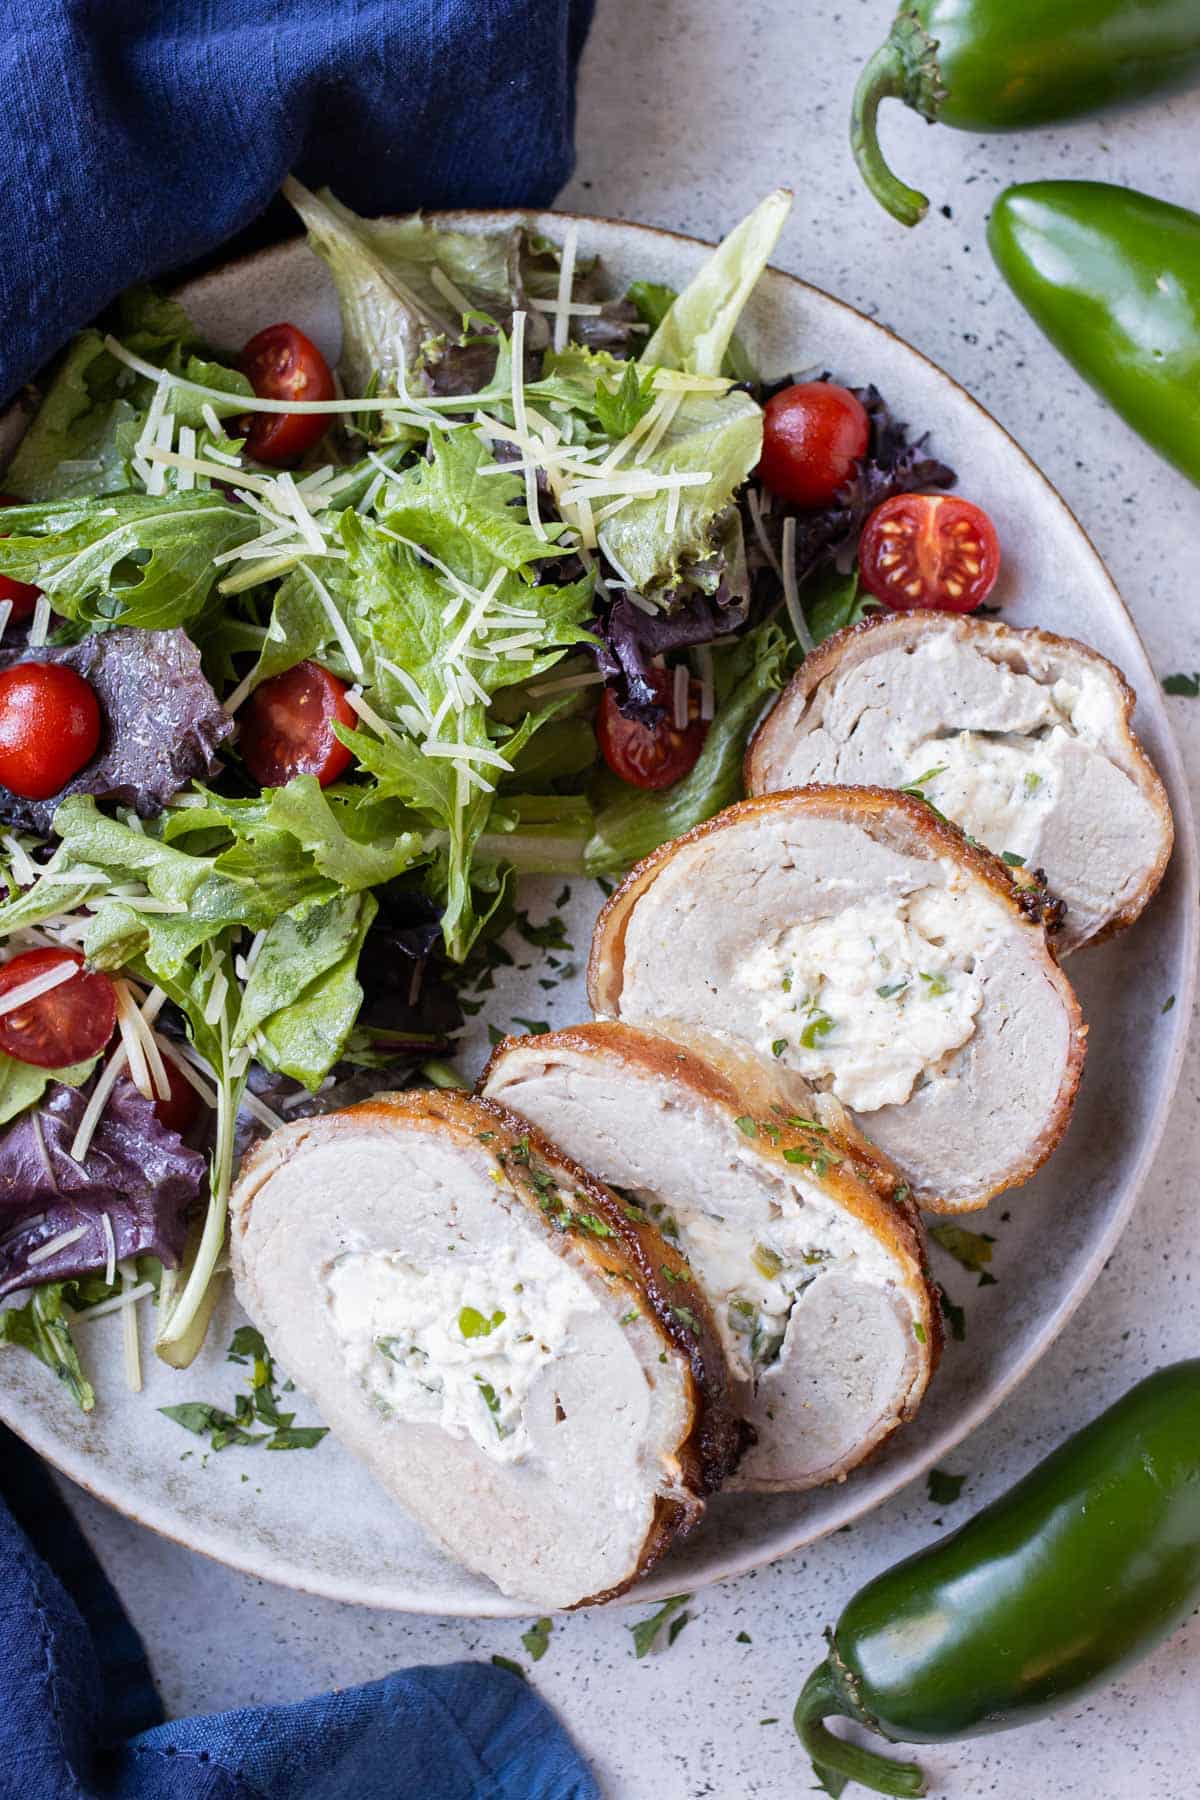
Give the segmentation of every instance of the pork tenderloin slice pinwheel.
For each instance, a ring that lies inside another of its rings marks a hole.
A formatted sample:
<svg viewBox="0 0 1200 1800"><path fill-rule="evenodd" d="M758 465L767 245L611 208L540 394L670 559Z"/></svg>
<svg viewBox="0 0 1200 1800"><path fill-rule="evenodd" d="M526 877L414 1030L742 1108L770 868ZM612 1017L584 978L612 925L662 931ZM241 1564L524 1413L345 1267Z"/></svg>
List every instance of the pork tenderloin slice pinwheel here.
<svg viewBox="0 0 1200 1800"><path fill-rule="evenodd" d="M678 1252L525 1124L489 1102L430 1090L391 1096L282 1127L248 1157L232 1199L232 1254L238 1296L282 1364L343 1442L449 1553L534 1609L566 1608L618 1594L703 1513L704 1499L731 1469L748 1434L724 1403L727 1374L713 1321Z"/></svg>
<svg viewBox="0 0 1200 1800"><path fill-rule="evenodd" d="M742 1462L732 1485L761 1490L801 1489L844 1477L917 1410L940 1348L939 1311L925 1268L923 1235L915 1206L900 1193L900 1178L854 1134L830 1096L812 1096L803 1113L774 1072L710 1039L675 1040L609 1020L505 1042L494 1052L483 1080L483 1092L530 1121L612 1186L678 1244L708 1298L757 1441Z"/></svg>
<svg viewBox="0 0 1200 1800"><path fill-rule="evenodd" d="M796 1085L800 1105L810 1086L833 1092L869 1139L899 1166L920 1205L946 1212L970 1210L1032 1175L1066 1130L1078 1085L1087 1037L1075 996L1048 945L1037 894L1014 886L1009 869L914 797L868 787L815 787L741 802L652 854L632 871L599 915L589 964L589 996L596 1014L662 1031L705 1032L748 1050Z"/></svg>
<svg viewBox="0 0 1200 1800"><path fill-rule="evenodd" d="M1036 629L1017 629L992 619L918 611L881 615L834 635L807 658L753 739L746 758L746 787L751 795L791 789L815 782L916 788L930 803L990 849L1044 875L1047 887L1066 907L1056 947L1061 953L1112 934L1134 921L1159 887L1173 846L1173 825L1165 789L1131 727L1136 697L1118 669L1086 644Z"/></svg>

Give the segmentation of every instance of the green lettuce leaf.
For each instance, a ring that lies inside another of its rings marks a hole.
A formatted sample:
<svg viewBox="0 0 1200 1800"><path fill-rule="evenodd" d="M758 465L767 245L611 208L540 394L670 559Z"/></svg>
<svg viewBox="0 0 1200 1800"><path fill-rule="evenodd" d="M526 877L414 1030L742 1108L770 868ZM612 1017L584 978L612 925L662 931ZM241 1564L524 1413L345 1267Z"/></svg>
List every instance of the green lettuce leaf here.
<svg viewBox="0 0 1200 1800"><path fill-rule="evenodd" d="M793 202L789 190L778 189L767 196L724 240L666 312L640 356L641 363L709 375L720 374L741 313L775 247Z"/></svg>
<svg viewBox="0 0 1200 1800"><path fill-rule="evenodd" d="M379 375L383 393L396 392L403 373L417 366L424 342L458 325L442 296L435 305L414 290L369 233L368 224L335 199L328 189L317 195L289 177L283 191L304 222L312 248L326 262L338 293L343 332L340 371L348 393L364 394L373 376Z"/></svg>
<svg viewBox="0 0 1200 1800"><path fill-rule="evenodd" d="M96 1065L96 1058L64 1068L46 1069L21 1062L0 1051L0 1125L5 1124L40 1098L49 1082L57 1082L72 1086L79 1086L90 1077Z"/></svg>
<svg viewBox="0 0 1200 1800"><path fill-rule="evenodd" d="M221 573L212 558L258 535L258 520L248 509L229 503L217 492L197 492L159 496L128 492L90 501L56 502L7 509L6 520L10 535L0 540L0 573L39 586L66 617L96 627L119 623L150 629L189 625L205 611Z"/></svg>
<svg viewBox="0 0 1200 1800"><path fill-rule="evenodd" d="M290 1076L315 1090L341 1055L357 1019L364 995L356 975L359 953L378 908L372 895L338 898L296 920L286 915L277 920L265 936L245 987L233 1040L235 1048L250 1043L264 1066Z"/></svg>
<svg viewBox="0 0 1200 1800"><path fill-rule="evenodd" d="M665 841L677 836L742 797L742 762L746 741L768 695L782 686L789 652L788 641L779 627L767 622L713 655L717 708L700 757L691 772L673 787L657 792L643 792L614 780L598 785L595 829L585 853L586 871L592 875L620 874Z"/></svg>
<svg viewBox="0 0 1200 1800"><path fill-rule="evenodd" d="M681 489L674 526L669 525L670 496L664 492L635 502L616 514L602 529L601 540L640 592L649 596L674 588L692 564L714 556L723 514L761 457L763 413L749 394L734 390L725 394L686 394L661 443L642 466L659 474L694 471L709 475L704 484Z"/></svg>
<svg viewBox="0 0 1200 1800"><path fill-rule="evenodd" d="M565 529L560 522L544 526L549 543L529 525L523 506L524 484L519 474L480 476L480 466L492 464L492 456L474 432L434 433L430 437L431 460L421 460L388 482L376 505L384 528L417 542L474 585L481 587L494 571L497 562L513 573L553 554L553 542Z"/></svg>

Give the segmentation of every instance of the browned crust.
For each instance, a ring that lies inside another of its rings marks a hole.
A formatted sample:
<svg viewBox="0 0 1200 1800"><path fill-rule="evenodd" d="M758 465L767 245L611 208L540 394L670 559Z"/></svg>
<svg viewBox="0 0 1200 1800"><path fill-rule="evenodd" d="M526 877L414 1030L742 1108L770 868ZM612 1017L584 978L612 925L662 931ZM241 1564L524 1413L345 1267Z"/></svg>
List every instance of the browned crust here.
<svg viewBox="0 0 1200 1800"><path fill-rule="evenodd" d="M1165 786L1132 727L1137 695L1121 669L1092 647L1079 640L1034 627L1016 627L994 619L916 610L902 613L877 613L832 635L809 654L750 738L744 758L744 784L748 794L759 795L769 791L764 765L778 735L793 733L818 687L846 664L856 664L893 647L933 633L950 634L964 644L975 643L1022 674L1029 670L1025 652L1030 647L1092 664L1112 678L1120 703L1119 725L1126 753L1125 771L1142 793L1162 825L1160 852L1129 901L1078 947L1099 943L1130 926L1140 915L1161 885L1174 845L1174 823Z"/></svg>
<svg viewBox="0 0 1200 1800"><path fill-rule="evenodd" d="M1045 978L1055 990L1068 1019L1070 1048L1052 1110L1042 1131L992 1187L958 1203L930 1188L916 1187L913 1194L922 1207L935 1212L954 1213L979 1209L998 1193L1025 1183L1044 1163L1066 1131L1079 1085L1086 1051L1087 1030L1075 993L1055 958L1039 916L1036 897L1017 887L1007 866L983 846L971 843L960 830L917 798L884 788L817 785L763 795L738 802L640 861L608 899L597 920L589 958L587 978L589 1002L601 1017L617 1018L623 977L625 932L635 904L650 887L662 866L681 848L750 817L802 813L859 821L873 836L929 858L946 857L988 888L1028 933L1030 955L1041 962Z"/></svg>
<svg viewBox="0 0 1200 1800"><path fill-rule="evenodd" d="M731 1052L709 1039L670 1037L616 1020L598 1020L536 1037L508 1037L495 1047L479 1081L481 1091L498 1065L513 1051L530 1057L562 1051L586 1057L613 1058L687 1090L700 1101L720 1109L754 1152L792 1179L798 1170L785 1153L796 1150L809 1157L828 1149L843 1160L823 1169L803 1164L804 1176L867 1227L907 1270L921 1301L919 1322L925 1334L920 1359L922 1375L889 1428L865 1445L861 1455L838 1469L841 1476L873 1454L899 1426L914 1416L939 1362L944 1343L941 1309L928 1261L926 1234L912 1194L892 1165L866 1142L848 1120L844 1130L833 1124L819 1130L796 1124L795 1108L780 1105L768 1071L761 1070L756 1059ZM757 1126L753 1136L734 1122L748 1118Z"/></svg>
<svg viewBox="0 0 1200 1800"><path fill-rule="evenodd" d="M252 1149L243 1160L236 1187L246 1196L239 1208L235 1192L234 1232L243 1231L260 1181L319 1126L322 1134L360 1131L366 1122L388 1130L431 1125L448 1130L477 1152L481 1130L493 1134L483 1146L494 1158L510 1193L518 1198L557 1253L581 1260L609 1291L617 1280L645 1307L667 1353L687 1361L691 1391L689 1430L676 1449L679 1466L677 1493L657 1496L654 1518L634 1571L618 1586L575 1603L588 1606L616 1597L644 1575L704 1514L704 1496L717 1490L732 1471L754 1434L729 1405L727 1367L709 1305L679 1253L647 1220L630 1219L619 1197L572 1161L525 1121L493 1101L452 1090L418 1089L375 1097L340 1112L286 1126ZM604 1223L611 1235L554 1223L536 1177L545 1170L587 1202L586 1211Z"/></svg>

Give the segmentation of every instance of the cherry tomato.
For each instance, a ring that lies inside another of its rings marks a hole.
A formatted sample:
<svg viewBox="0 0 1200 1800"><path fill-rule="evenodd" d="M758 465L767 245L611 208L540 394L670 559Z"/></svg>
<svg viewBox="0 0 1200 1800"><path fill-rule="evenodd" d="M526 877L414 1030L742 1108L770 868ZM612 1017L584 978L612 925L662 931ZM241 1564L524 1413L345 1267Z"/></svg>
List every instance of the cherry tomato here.
<svg viewBox="0 0 1200 1800"><path fill-rule="evenodd" d="M4 576L0 576L0 602L10 601L12 606L10 617L14 620L21 620L31 615L41 591L38 587ZM20 499L0 493L0 507L25 504Z"/></svg>
<svg viewBox="0 0 1200 1800"><path fill-rule="evenodd" d="M709 722L699 718L699 697L695 683L689 683L689 723L681 730L674 725L674 678L671 672L656 669L649 671L657 702L665 708L665 715L653 728L622 716L610 689L604 691L595 726L600 749L609 768L623 780L639 788L655 790L672 786L691 770L698 759L709 730Z"/></svg>
<svg viewBox="0 0 1200 1800"><path fill-rule="evenodd" d="M22 662L0 673L0 784L26 799L45 800L56 794L94 757L100 740L102 724L99 703L91 684L65 664Z"/></svg>
<svg viewBox="0 0 1200 1800"><path fill-rule="evenodd" d="M170 1091L167 1097L155 1097L153 1104L158 1120L164 1127L180 1136L184 1135L196 1118L200 1103L199 1097L194 1089L173 1063L164 1057L164 1063Z"/></svg>
<svg viewBox="0 0 1200 1800"><path fill-rule="evenodd" d="M768 487L782 498L800 507L819 507L829 504L852 477L857 463L867 452L870 435L870 419L861 402L848 389L832 383L817 381L793 385L774 395L765 408L762 458L757 471Z"/></svg>
<svg viewBox="0 0 1200 1800"><path fill-rule="evenodd" d="M964 613L974 610L990 593L1000 569L1000 551L996 531L988 515L974 503L955 497L910 494L891 497L869 516L859 546L860 577L868 591L892 610L928 609Z"/></svg>
<svg viewBox="0 0 1200 1800"><path fill-rule="evenodd" d="M314 774L323 788L336 779L351 762L351 752L333 735L335 722L352 728L358 721L346 698L347 685L314 661L303 661L290 670L261 684L241 711L240 748L248 770L261 787L281 787L299 774Z"/></svg>
<svg viewBox="0 0 1200 1800"><path fill-rule="evenodd" d="M318 348L295 326L282 322L262 330L245 345L239 360L239 371L249 379L257 398L309 402L332 400L336 396L332 372ZM324 434L332 420L328 414L253 413L246 420L248 455L271 466L287 467L297 463Z"/></svg>
<svg viewBox="0 0 1200 1800"><path fill-rule="evenodd" d="M40 948L17 955L0 968L0 1001L18 987L66 963L80 971L37 997L0 1014L0 1049L16 1060L42 1068L64 1068L99 1055L111 1038L116 1022L116 995L111 981L103 973L83 973L83 956L73 949Z"/></svg>

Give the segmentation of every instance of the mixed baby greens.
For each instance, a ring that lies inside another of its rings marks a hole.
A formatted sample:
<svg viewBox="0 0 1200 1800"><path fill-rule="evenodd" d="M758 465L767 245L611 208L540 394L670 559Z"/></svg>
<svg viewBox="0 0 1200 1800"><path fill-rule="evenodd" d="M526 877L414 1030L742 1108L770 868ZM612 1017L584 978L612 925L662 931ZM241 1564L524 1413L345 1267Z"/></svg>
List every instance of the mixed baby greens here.
<svg viewBox="0 0 1200 1800"><path fill-rule="evenodd" d="M762 446L762 399L733 332L788 213L789 197L772 193L676 295L646 282L608 299L601 268L580 256L573 224L559 247L518 226L465 233L414 219L368 221L291 181L287 190L338 290L343 398L321 403L330 429L299 469L278 471L248 455L246 416L282 410L204 343L176 303L140 290L69 348L10 466L0 573L42 591L27 636L9 626L0 661L63 660L94 684L106 722L100 753L50 802L0 792L0 937L9 951L69 944L117 981L120 1040L108 1057L65 1071L0 1065L0 1293L34 1288L26 1306L0 1313L0 1336L35 1349L91 1404L65 1322L70 1310L150 1291L135 1259L157 1258L158 1355L183 1367L204 1340L237 1156L249 1137L334 1096L401 1084L462 1022L451 989L511 916L518 873L612 875L737 797L747 732L807 642L863 615L857 581L837 568L867 509L889 492L944 479L869 391L873 444L852 494L797 522L752 481ZM327 787L310 774L262 788L238 757L237 715L261 685L310 660L347 682L354 723L335 728L353 760ZM602 686L628 718L660 719L654 665L687 655L708 732L696 766L671 788L646 793L600 769L592 720ZM203 1094L212 1120L183 1140L154 1117L167 1065Z"/></svg>

